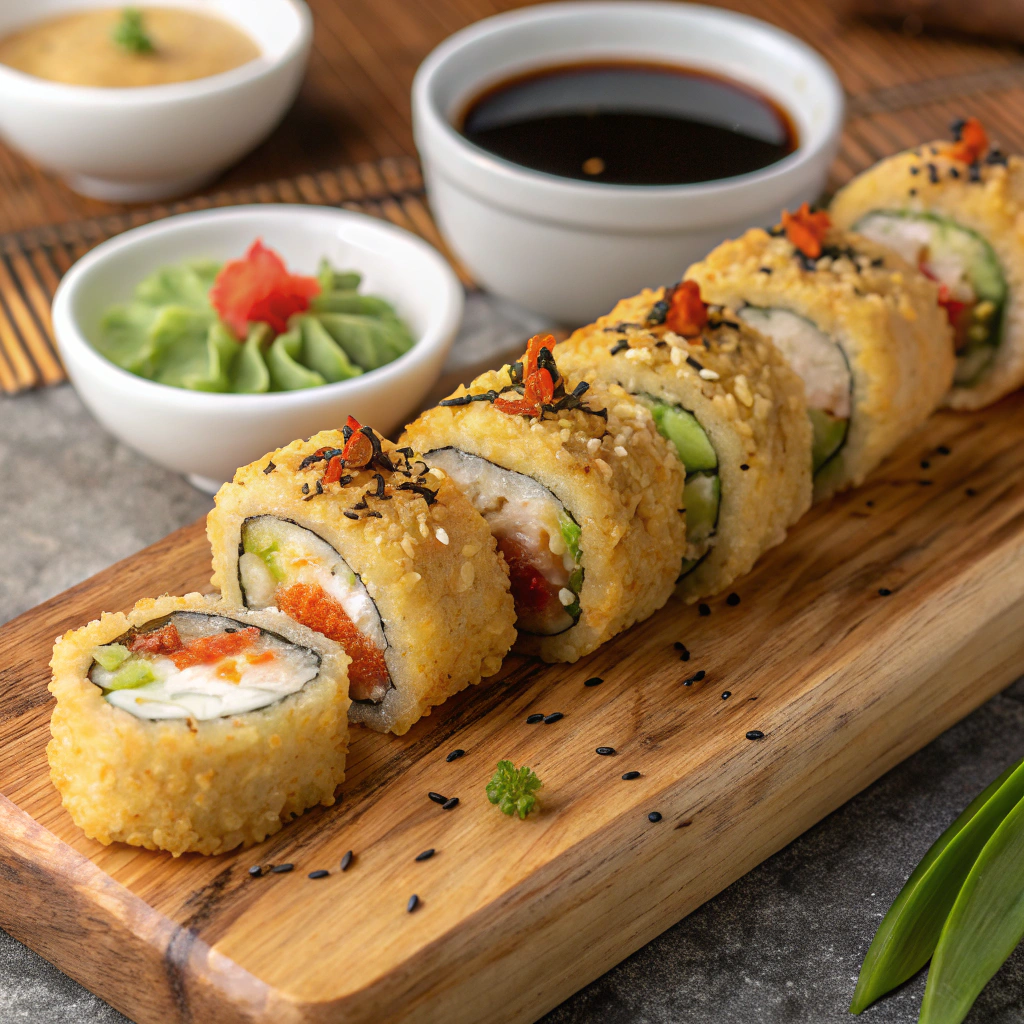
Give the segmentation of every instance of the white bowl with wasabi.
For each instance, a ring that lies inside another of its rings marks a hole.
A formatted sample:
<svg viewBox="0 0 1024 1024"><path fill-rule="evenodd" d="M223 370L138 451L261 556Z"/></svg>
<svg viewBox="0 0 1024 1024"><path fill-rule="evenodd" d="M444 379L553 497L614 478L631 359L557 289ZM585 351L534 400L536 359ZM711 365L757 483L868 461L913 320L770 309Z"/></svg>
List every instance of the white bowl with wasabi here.
<svg viewBox="0 0 1024 1024"><path fill-rule="evenodd" d="M350 415L386 434L404 425L436 381L462 318L463 290L449 265L436 250L406 231L360 213L313 206L262 205L213 210L176 216L121 234L90 251L65 274L53 302L54 333L70 380L95 418L123 442L210 492L232 477L235 469L290 441L345 422ZM267 274L283 274L282 261L288 276L284 283L264 287Z"/></svg>

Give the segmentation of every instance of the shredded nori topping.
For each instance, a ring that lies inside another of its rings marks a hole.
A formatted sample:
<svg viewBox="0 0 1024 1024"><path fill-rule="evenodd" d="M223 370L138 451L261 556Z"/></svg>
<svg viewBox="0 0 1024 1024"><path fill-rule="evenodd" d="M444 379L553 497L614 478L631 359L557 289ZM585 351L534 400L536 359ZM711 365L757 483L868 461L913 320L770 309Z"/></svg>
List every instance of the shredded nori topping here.
<svg viewBox="0 0 1024 1024"><path fill-rule="evenodd" d="M412 491L422 496L426 502L428 506L435 502L437 492L425 486L425 485L410 481L406 481L398 485L398 490L407 490Z"/></svg>
<svg viewBox="0 0 1024 1024"><path fill-rule="evenodd" d="M492 390L480 394L459 396L452 398L441 400L438 404L443 407L451 407L468 405L477 401L487 401L492 402L498 397L498 393Z"/></svg>
<svg viewBox="0 0 1024 1024"><path fill-rule="evenodd" d="M309 484L304 482L300 491L304 494L309 494Z"/></svg>
<svg viewBox="0 0 1024 1024"><path fill-rule="evenodd" d="M263 470L263 474L267 475L276 470L277 467L273 461L269 461L267 465Z"/></svg>
<svg viewBox="0 0 1024 1024"><path fill-rule="evenodd" d="M623 339L610 348L609 353L614 356L625 350L629 350L630 346L627 340Z"/></svg>
<svg viewBox="0 0 1024 1024"><path fill-rule="evenodd" d="M670 301L663 299L656 302L652 307L647 319L647 324L658 325L663 324L667 317L670 307Z"/></svg>

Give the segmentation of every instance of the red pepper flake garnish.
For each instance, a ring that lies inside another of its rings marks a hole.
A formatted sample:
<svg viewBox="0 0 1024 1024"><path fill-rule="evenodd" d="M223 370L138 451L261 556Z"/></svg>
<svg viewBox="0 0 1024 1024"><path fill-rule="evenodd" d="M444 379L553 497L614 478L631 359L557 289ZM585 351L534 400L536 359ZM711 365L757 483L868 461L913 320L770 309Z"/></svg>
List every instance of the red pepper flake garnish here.
<svg viewBox="0 0 1024 1024"><path fill-rule="evenodd" d="M951 145L947 152L948 156L952 159L964 162L969 165L975 163L982 158L989 148L989 140L986 131L978 119L974 117L968 117L960 128L958 138Z"/></svg>
<svg viewBox="0 0 1024 1024"><path fill-rule="evenodd" d="M954 330L954 350L959 351L966 346L969 341L968 331L973 322L973 309L976 303L961 301L953 298L947 285L939 282L938 295L938 303L945 311L948 321ZM919 264L919 269L923 275L933 281L938 280L928 267L923 259Z"/></svg>
<svg viewBox="0 0 1024 1024"><path fill-rule="evenodd" d="M342 645L352 661L348 669L351 696L356 700L374 699L389 682L389 673L381 650L367 637L358 630L340 603L315 584L300 583L278 588L275 598L278 608L302 624L319 632Z"/></svg>
<svg viewBox="0 0 1024 1024"><path fill-rule="evenodd" d="M223 658L239 654L254 644L260 636L260 629L250 626L233 633L225 633L199 638L186 645L180 650L171 654L171 659L180 670L196 665L213 663Z"/></svg>
<svg viewBox="0 0 1024 1024"><path fill-rule="evenodd" d="M702 300L699 286L695 281L686 280L679 283L672 292L669 310L664 321L667 328L684 337L692 337L700 334L701 330L708 320L707 306Z"/></svg>
<svg viewBox="0 0 1024 1024"><path fill-rule="evenodd" d="M494 405L499 411L512 415L540 416L543 405L550 404L554 396L555 382L548 368L537 366L541 349L546 347L550 352L556 344L553 336L549 334L544 336L536 335L530 338L523 361L523 371L524 393L521 398L511 399L501 397L495 398Z"/></svg>
<svg viewBox="0 0 1024 1024"><path fill-rule="evenodd" d="M341 478L343 469L343 461L341 456L333 456L329 462L323 477L323 482L325 485L337 482Z"/></svg>
<svg viewBox="0 0 1024 1024"><path fill-rule="evenodd" d="M823 239L830 226L830 218L825 211L811 212L809 205L806 201L793 215L783 209L781 220L787 240L806 257L816 259L821 255Z"/></svg>
<svg viewBox="0 0 1024 1024"><path fill-rule="evenodd" d="M172 654L185 648L176 627L172 622L167 625L147 633L136 635L127 646L132 653L138 653L159 655Z"/></svg>
<svg viewBox="0 0 1024 1024"><path fill-rule="evenodd" d="M249 322L265 322L278 334L287 330L289 317L307 309L312 298L319 294L320 286L316 278L291 274L278 254L256 239L243 259L227 261L218 274L210 291L211 304L221 318L239 339L246 338Z"/></svg>

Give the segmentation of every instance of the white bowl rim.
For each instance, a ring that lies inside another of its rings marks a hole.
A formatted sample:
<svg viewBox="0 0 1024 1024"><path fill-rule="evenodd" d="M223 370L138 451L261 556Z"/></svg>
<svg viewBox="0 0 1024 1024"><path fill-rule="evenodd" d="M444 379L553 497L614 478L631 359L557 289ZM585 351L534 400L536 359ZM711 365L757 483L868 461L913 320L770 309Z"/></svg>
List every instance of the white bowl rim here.
<svg viewBox="0 0 1024 1024"><path fill-rule="evenodd" d="M708 199L801 171L832 144L837 125L842 126L846 97L834 69L813 47L775 25L743 13L702 4L661 0L558 0L495 14L454 33L432 51L418 68L413 83L413 102L450 147L458 148L471 163L500 179L510 188L543 187L563 197L598 196ZM584 19L616 8L641 18L646 13L701 19L726 25L742 25L772 38L795 52L818 70L831 94L828 99L834 112L829 126L821 130L813 145L807 147L801 138L796 149L782 159L757 170L707 182L660 185L632 185L570 179L514 163L477 146L460 133L437 106L432 92L434 76L454 54L514 23L554 21L570 14Z"/></svg>
<svg viewBox="0 0 1024 1024"><path fill-rule="evenodd" d="M381 385L398 376L419 357L446 344L461 322L464 300L461 284L446 259L433 247L409 231L360 212L309 204L250 204L177 214L124 232L101 243L73 264L59 283L52 304L52 320L59 349L74 348L76 356L92 364L97 371L113 374L125 387L136 387L163 405L229 412L280 409L304 404L313 397L324 400L366 384ZM288 391L245 394L197 391L153 381L125 370L103 356L90 342L71 312L74 295L87 279L91 271L111 255L137 244L145 244L167 233L190 229L195 224L218 220L244 219L257 213L263 220L286 220L293 225L297 212L343 223L357 222L371 227L390 240L417 250L438 268L443 282L436 309L429 314L429 323L408 351L386 365L352 378L315 387Z"/></svg>
<svg viewBox="0 0 1024 1024"><path fill-rule="evenodd" d="M276 0L292 9L298 19L298 30L290 44L273 59L269 59L263 53L242 65L224 72L182 82L134 87L105 87L74 85L41 78L0 63L0 87L16 88L21 95L31 93L37 98L55 103L110 107L139 106L175 103L237 89L266 76L291 62L310 44L313 31L312 14L304 0ZM166 0L167 5L174 6L174 0Z"/></svg>

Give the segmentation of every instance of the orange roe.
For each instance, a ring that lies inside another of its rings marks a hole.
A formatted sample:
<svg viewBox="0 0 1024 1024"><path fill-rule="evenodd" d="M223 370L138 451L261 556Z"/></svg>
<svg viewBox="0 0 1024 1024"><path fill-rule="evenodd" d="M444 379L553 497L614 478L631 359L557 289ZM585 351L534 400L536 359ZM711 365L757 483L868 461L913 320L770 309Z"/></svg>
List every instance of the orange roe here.
<svg viewBox="0 0 1024 1024"><path fill-rule="evenodd" d="M211 304L221 318L239 339L244 339L251 322L265 322L278 334L287 331L289 317L307 309L312 298L320 293L320 285L316 278L291 274L278 254L256 239L243 259L227 261L218 273L210 292Z"/></svg>
<svg viewBox="0 0 1024 1024"><path fill-rule="evenodd" d="M822 254L822 243L831 223L829 216L825 211L811 212L809 205L805 201L795 213L791 215L787 210L782 210L781 221L788 241L806 257L816 259Z"/></svg>
<svg viewBox="0 0 1024 1024"><path fill-rule="evenodd" d="M277 658L275 652L271 650L265 650L258 653L251 653L246 655L246 661L250 664L254 665L265 664L273 661Z"/></svg>
<svg viewBox="0 0 1024 1024"><path fill-rule="evenodd" d="M685 337L699 335L708 318L707 306L702 300L698 283L687 280L679 283L673 291L665 323L667 328Z"/></svg>
<svg viewBox="0 0 1024 1024"><path fill-rule="evenodd" d="M170 654L171 659L180 670L200 664L211 664L225 657L239 654L254 644L261 634L257 627L247 627L234 633L226 633L198 638L192 641L179 651Z"/></svg>
<svg viewBox="0 0 1024 1024"><path fill-rule="evenodd" d="M339 603L316 584L298 583L277 589L275 600L279 609L300 623L341 644L352 660L348 670L351 697L357 700L372 699L388 686L389 675L382 651L367 637L360 632Z"/></svg>
<svg viewBox="0 0 1024 1024"><path fill-rule="evenodd" d="M964 123L960 131L959 139L950 145L948 154L951 158L969 164L975 163L987 152L989 145L987 133L977 118L969 116Z"/></svg>
<svg viewBox="0 0 1024 1024"><path fill-rule="evenodd" d="M217 677L236 684L240 682L241 677L237 663L233 658L225 661L217 667L215 674Z"/></svg>
<svg viewBox="0 0 1024 1024"><path fill-rule="evenodd" d="M130 642L128 646L131 653L160 655L171 654L182 651L184 646L176 627L172 622L162 627L144 634L136 635Z"/></svg>

